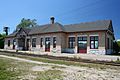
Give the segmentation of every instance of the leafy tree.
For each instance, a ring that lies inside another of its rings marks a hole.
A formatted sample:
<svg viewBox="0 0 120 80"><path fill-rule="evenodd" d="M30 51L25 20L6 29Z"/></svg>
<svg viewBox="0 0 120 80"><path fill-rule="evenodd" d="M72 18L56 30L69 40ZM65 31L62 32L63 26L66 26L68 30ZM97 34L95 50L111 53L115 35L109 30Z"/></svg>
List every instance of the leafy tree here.
<svg viewBox="0 0 120 80"><path fill-rule="evenodd" d="M120 54L117 52L120 52L120 41L115 41L113 44L114 54L118 54L116 55Z"/></svg>
<svg viewBox="0 0 120 80"><path fill-rule="evenodd" d="M36 20L37 19L32 19L34 20L22 18L21 22L17 25L16 29L24 28L28 28L33 27L37 25Z"/></svg>
<svg viewBox="0 0 120 80"><path fill-rule="evenodd" d="M5 34L0 34L0 48L3 49L4 47L4 40L6 36Z"/></svg>
<svg viewBox="0 0 120 80"><path fill-rule="evenodd" d="M120 41L117 41L118 46L120 47Z"/></svg>

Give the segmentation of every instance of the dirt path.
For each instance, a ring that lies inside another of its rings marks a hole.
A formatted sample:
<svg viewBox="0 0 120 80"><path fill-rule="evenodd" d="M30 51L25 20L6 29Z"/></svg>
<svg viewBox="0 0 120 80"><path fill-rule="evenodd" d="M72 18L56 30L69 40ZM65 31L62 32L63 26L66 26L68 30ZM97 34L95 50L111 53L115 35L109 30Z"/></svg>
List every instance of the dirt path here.
<svg viewBox="0 0 120 80"><path fill-rule="evenodd" d="M56 66L57 65L58 66L67 67L69 66L56 64L50 63L45 63L43 62L30 60L21 58L8 56L4 55L0 55L0 57L2 57L12 59L21 61L26 62L38 64L44 64Z"/></svg>
<svg viewBox="0 0 120 80"><path fill-rule="evenodd" d="M4 55L0 55L0 57L12 59L21 61L31 63L38 64L42 65L40 64L48 64L44 66L36 66L32 67L32 70L35 71L40 71L49 70L53 69L52 67L56 66L60 66L55 68L54 69L55 70L59 70L64 72L65 73L61 74L63 76L63 80L120 80L120 70L116 68L117 69L106 68L108 69L100 69L94 68L84 67L78 66L80 67L75 66L59 65L60 64L46 63L37 61L29 60L21 58L8 56ZM60 68L60 67L64 67L65 68Z"/></svg>

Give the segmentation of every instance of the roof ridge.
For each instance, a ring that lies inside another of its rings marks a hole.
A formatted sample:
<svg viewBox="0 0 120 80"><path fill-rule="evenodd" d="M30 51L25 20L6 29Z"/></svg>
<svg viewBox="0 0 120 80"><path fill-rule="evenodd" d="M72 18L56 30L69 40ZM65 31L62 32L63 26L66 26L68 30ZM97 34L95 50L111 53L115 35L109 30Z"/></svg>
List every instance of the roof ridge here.
<svg viewBox="0 0 120 80"><path fill-rule="evenodd" d="M77 24L79 23L75 24L63 25L57 22L56 22L53 24L47 24L41 25L34 27L30 28L30 31L26 29L23 31L28 32L28 34L33 34L42 33L57 32L76 32L85 31L100 30L107 30L109 25L111 25L109 24L113 22L110 20L96 20L98 21L88 22L81 23ZM9 36L13 35L13 36L18 32L14 32Z"/></svg>
<svg viewBox="0 0 120 80"><path fill-rule="evenodd" d="M48 25L50 24L46 25L46 27L41 30L45 31L49 26ZM44 24L43 28L45 26Z"/></svg>
<svg viewBox="0 0 120 80"><path fill-rule="evenodd" d="M59 25L60 25L61 30L64 31L65 30L63 25L57 22L55 23Z"/></svg>
<svg viewBox="0 0 120 80"><path fill-rule="evenodd" d="M87 22L84 22L72 24L67 24L63 26L75 25L83 24L90 23L95 23L101 21L113 21L109 19L110 20L105 19L107 20L99 20Z"/></svg>

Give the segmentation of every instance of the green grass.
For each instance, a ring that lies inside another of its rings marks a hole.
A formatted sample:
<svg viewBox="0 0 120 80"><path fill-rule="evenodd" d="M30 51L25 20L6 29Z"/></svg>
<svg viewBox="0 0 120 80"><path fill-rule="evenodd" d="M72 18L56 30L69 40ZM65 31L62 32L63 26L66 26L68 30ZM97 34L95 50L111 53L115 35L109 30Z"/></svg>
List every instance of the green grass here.
<svg viewBox="0 0 120 80"><path fill-rule="evenodd" d="M107 65L101 64L97 64L89 63L75 62L71 61L59 60L50 59L46 58L36 57L24 55L14 54L8 53L4 53L2 54L7 55L17 57L28 59L32 60L37 61L48 63L60 64L61 66L61 64L71 66L76 66L80 67L78 66L83 67L96 68L100 69L113 68L117 68L114 66Z"/></svg>
<svg viewBox="0 0 120 80"><path fill-rule="evenodd" d="M8 68L12 68L11 67L10 61L12 60L5 60L2 58L0 58L0 80L16 80L16 76L20 75L19 74L19 72L15 72L14 69L10 71L11 70L7 70Z"/></svg>
<svg viewBox="0 0 120 80"><path fill-rule="evenodd" d="M10 59L6 58L1 58L0 56L0 80L63 80L61 79L65 76L62 75L64 72L58 69L67 68L65 67L56 65L40 64L36 64L24 62ZM28 56L16 54L6 53L0 52L0 54L6 55L9 56L17 57L31 60L43 62L47 63L51 63L63 65L73 66L82 67L86 67L100 69L104 70L105 69L110 68L108 69L113 69L120 70L120 67L107 65L99 64L88 63L76 62L70 61L60 60L56 60L45 58L38 57ZM32 70L33 67L37 67L35 66L47 66L51 68L43 71L38 71L40 70L36 71ZM32 77L33 75L33 79ZM29 76L31 77L28 77Z"/></svg>
<svg viewBox="0 0 120 80"><path fill-rule="evenodd" d="M57 80L62 80L62 78L60 74L61 74L63 73L59 70L46 70L48 71L40 72L38 73L39 77L35 80L54 80L52 79Z"/></svg>
<svg viewBox="0 0 120 80"><path fill-rule="evenodd" d="M57 70L55 69L54 71L54 67L59 67L57 66L52 66L52 70L38 71L34 71L33 72L32 67L37 66L47 66L49 65L39 64L41 65L31 63L23 62L15 60L5 58L1 58L0 56L0 80L30 80L28 79L33 80L52 80L56 79L60 80L63 78L61 77L62 71ZM28 75L35 77L35 78L30 77L30 79Z"/></svg>

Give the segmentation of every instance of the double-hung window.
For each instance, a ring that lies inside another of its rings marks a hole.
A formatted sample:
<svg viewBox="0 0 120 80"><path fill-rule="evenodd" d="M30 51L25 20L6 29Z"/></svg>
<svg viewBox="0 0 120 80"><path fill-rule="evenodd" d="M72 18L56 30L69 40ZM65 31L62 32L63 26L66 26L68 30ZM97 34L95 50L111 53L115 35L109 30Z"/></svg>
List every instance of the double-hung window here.
<svg viewBox="0 0 120 80"><path fill-rule="evenodd" d="M113 49L113 40L111 40L111 49Z"/></svg>
<svg viewBox="0 0 120 80"><path fill-rule="evenodd" d="M33 38L32 41L32 47L36 47L36 38Z"/></svg>
<svg viewBox="0 0 120 80"><path fill-rule="evenodd" d="M10 47L10 40L8 40L8 47Z"/></svg>
<svg viewBox="0 0 120 80"><path fill-rule="evenodd" d="M75 48L75 37L69 37L68 47L72 49Z"/></svg>
<svg viewBox="0 0 120 80"><path fill-rule="evenodd" d="M98 41L98 36L91 36L90 39L90 49L98 49L99 44L98 46L99 41L98 43L99 39Z"/></svg>
<svg viewBox="0 0 120 80"><path fill-rule="evenodd" d="M109 46L110 41L108 37L107 40L107 48L110 49L110 44Z"/></svg>
<svg viewBox="0 0 120 80"><path fill-rule="evenodd" d="M56 37L53 37L53 48L56 48Z"/></svg>
<svg viewBox="0 0 120 80"><path fill-rule="evenodd" d="M41 38L40 41L40 47L43 47L43 38Z"/></svg>

